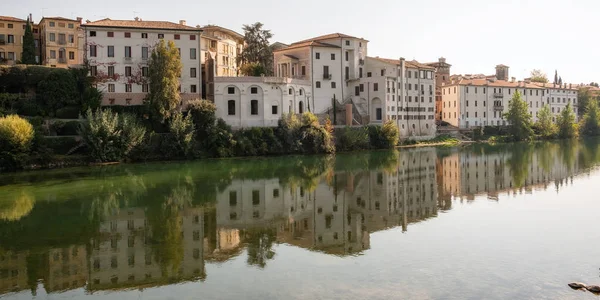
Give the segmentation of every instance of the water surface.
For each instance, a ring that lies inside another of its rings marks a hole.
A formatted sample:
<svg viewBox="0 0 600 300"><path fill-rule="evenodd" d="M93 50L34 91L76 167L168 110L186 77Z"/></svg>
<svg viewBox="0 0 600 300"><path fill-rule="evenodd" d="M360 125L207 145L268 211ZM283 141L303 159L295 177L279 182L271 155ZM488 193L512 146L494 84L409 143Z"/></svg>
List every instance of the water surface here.
<svg viewBox="0 0 600 300"><path fill-rule="evenodd" d="M599 223L600 140L494 146L479 145L457 148L431 148L318 156L238 159L114 166L17 173L0 176L0 299L87 299L439 299L594 299L590 293L570 290L565 284L576 280L600 285L600 240Z"/></svg>

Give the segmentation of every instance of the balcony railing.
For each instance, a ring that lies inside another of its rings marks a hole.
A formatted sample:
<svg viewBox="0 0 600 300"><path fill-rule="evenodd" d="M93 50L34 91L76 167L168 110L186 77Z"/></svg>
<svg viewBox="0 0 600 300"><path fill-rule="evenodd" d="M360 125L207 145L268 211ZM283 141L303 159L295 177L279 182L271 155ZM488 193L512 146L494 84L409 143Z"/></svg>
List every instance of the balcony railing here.
<svg viewBox="0 0 600 300"><path fill-rule="evenodd" d="M67 62L66 58L58 58L58 63L62 63L63 64Z"/></svg>
<svg viewBox="0 0 600 300"><path fill-rule="evenodd" d="M502 98L504 97L503 93L494 93L493 96L495 98Z"/></svg>
<svg viewBox="0 0 600 300"><path fill-rule="evenodd" d="M327 80L331 80L332 76L331 74L325 73L323 75L323 79Z"/></svg>
<svg viewBox="0 0 600 300"><path fill-rule="evenodd" d="M58 43L60 45L66 45L66 40L59 40Z"/></svg>
<svg viewBox="0 0 600 300"><path fill-rule="evenodd" d="M504 107L502 106L494 106L494 111L503 111L504 109Z"/></svg>

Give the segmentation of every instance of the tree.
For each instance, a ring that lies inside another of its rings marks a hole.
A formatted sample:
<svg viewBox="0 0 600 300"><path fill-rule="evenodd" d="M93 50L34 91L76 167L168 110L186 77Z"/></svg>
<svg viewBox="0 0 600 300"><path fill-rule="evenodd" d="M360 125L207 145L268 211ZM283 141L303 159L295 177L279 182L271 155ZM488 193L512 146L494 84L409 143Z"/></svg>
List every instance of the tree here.
<svg viewBox="0 0 600 300"><path fill-rule="evenodd" d="M595 82L592 82L588 85L595 87L600 87L600 85L599 84Z"/></svg>
<svg viewBox="0 0 600 300"><path fill-rule="evenodd" d="M558 117L557 123L558 125L558 131L559 137L564 138L572 138L578 136L577 124L575 121L575 115L569 102L565 108L563 109Z"/></svg>
<svg viewBox="0 0 600 300"><path fill-rule="evenodd" d="M544 138L550 138L555 135L557 130L555 125L552 119L552 115L550 109L548 105L544 105L541 109L538 114L538 119L536 123L536 127L540 130L540 135Z"/></svg>
<svg viewBox="0 0 600 300"><path fill-rule="evenodd" d="M585 113L582 120L581 130L582 134L595 136L600 134L600 109L598 105L597 101L589 101L585 107Z"/></svg>
<svg viewBox="0 0 600 300"><path fill-rule="evenodd" d="M554 82L552 83L557 84L558 84L558 77L557 70L555 70Z"/></svg>
<svg viewBox="0 0 600 300"><path fill-rule="evenodd" d="M173 145L175 146L176 150L180 156L190 156L193 144L193 140L195 129L191 114L187 114L187 116L183 116L182 112L177 112L172 115L169 124L169 131L173 139Z"/></svg>
<svg viewBox="0 0 600 300"><path fill-rule="evenodd" d="M37 64L35 57L36 57L35 52L35 47L34 36L33 36L31 20L28 17L23 38L23 51L22 56L21 63L29 65Z"/></svg>
<svg viewBox="0 0 600 300"><path fill-rule="evenodd" d="M242 66L241 71L242 75L249 76L259 76L264 75L268 72L267 71L263 65L259 63L247 63Z"/></svg>
<svg viewBox="0 0 600 300"><path fill-rule="evenodd" d="M528 107L526 102L522 99L519 91L515 91L511 101L509 103L509 110L504 117L506 118L510 125L509 131L515 141L528 140L533 136L532 123L531 116L528 111Z"/></svg>
<svg viewBox="0 0 600 300"><path fill-rule="evenodd" d="M249 25L244 25L243 27L246 46L240 56L241 63L242 65L254 63L260 65L264 68L266 75L271 75L273 68L273 54L270 46L269 39L273 37L272 33L268 30L263 30L263 24L259 22Z"/></svg>
<svg viewBox="0 0 600 300"><path fill-rule="evenodd" d="M591 99L592 99L589 88L585 87L581 87L578 89L577 98L577 102L580 108L581 107L586 108ZM583 109L579 109L577 114L581 117L585 112L585 110Z"/></svg>
<svg viewBox="0 0 600 300"><path fill-rule="evenodd" d="M153 50L149 63L149 93L146 99L146 104L150 106L151 112L161 123L170 118L175 111L181 100L179 92L179 78L181 74L182 65L180 57L179 51L173 41L169 41L167 45L164 40L160 40Z"/></svg>
<svg viewBox="0 0 600 300"><path fill-rule="evenodd" d="M531 81L536 82L547 83L548 81L548 79L545 73L538 69L533 69L535 70L532 70L530 75L531 79Z"/></svg>
<svg viewBox="0 0 600 300"><path fill-rule="evenodd" d="M562 82L562 77L559 77L558 84L558 85L562 85L563 81Z"/></svg>

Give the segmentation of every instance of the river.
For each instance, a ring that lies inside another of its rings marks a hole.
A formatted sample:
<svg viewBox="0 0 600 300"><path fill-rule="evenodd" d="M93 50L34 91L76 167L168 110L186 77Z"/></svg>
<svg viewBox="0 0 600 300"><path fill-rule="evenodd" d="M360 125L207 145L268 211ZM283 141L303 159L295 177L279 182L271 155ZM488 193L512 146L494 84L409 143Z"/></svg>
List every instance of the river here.
<svg viewBox="0 0 600 300"><path fill-rule="evenodd" d="M600 285L600 217L600 198L596 194L600 180L600 139L501 145L473 145L455 148L425 148L341 154L333 156L298 156L124 165L28 172L0 175L0 298L12 299L339 299L596 299L591 293L571 290L566 283L577 281Z"/></svg>

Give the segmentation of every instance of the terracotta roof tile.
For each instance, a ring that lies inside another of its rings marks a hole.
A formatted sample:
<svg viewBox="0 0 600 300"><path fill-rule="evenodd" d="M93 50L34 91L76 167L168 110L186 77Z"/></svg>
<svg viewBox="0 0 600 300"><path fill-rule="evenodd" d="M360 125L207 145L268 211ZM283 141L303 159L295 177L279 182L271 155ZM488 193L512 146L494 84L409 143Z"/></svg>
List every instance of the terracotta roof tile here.
<svg viewBox="0 0 600 300"><path fill-rule="evenodd" d="M62 20L66 21L79 22L78 20L65 18L63 17L43 17L42 20L46 19L57 20Z"/></svg>
<svg viewBox="0 0 600 300"><path fill-rule="evenodd" d="M277 52L294 49L306 47L318 47L337 48L341 48L338 46L334 45L320 42L316 41L307 41L309 42L299 43L293 44L288 47L275 50L272 52Z"/></svg>
<svg viewBox="0 0 600 300"><path fill-rule="evenodd" d="M329 34L316 37L304 40L298 41L299 42L292 43L292 45L297 44L303 43L311 41L318 41L330 39L339 38L346 38L359 39L364 41L368 41L364 39L340 33L331 33L333 34Z"/></svg>
<svg viewBox="0 0 600 300"><path fill-rule="evenodd" d="M500 80L476 79L462 79L459 81L447 84L445 85L448 86L460 85L467 86L465 85L472 86L480 86L501 87L519 88L538 89L545 89L539 86L532 83L521 82L515 81L516 82Z"/></svg>
<svg viewBox="0 0 600 300"><path fill-rule="evenodd" d="M9 16L0 16L0 20L4 21L17 22L26 22L26 20L21 19Z"/></svg>
<svg viewBox="0 0 600 300"><path fill-rule="evenodd" d="M113 20L106 18L108 19L104 19L83 24L81 26L88 27L117 27L128 28L151 29L164 29L175 30L198 31L202 31L201 29L189 26L171 22L165 21L147 21L139 20L141 21L129 20Z"/></svg>
<svg viewBox="0 0 600 300"><path fill-rule="evenodd" d="M207 25L199 28L206 32L209 31L219 31L219 30L230 34L240 39L244 39L244 35L241 34L233 30L219 26L215 25Z"/></svg>
<svg viewBox="0 0 600 300"><path fill-rule="evenodd" d="M435 70L435 67L420 63L415 60L411 61L405 61L406 67L412 68L421 69ZM391 59L376 57L369 57L369 58L381 61L387 63L397 65L401 64L400 63L400 61L395 59Z"/></svg>
<svg viewBox="0 0 600 300"><path fill-rule="evenodd" d="M542 87L546 88L557 89L558 89L576 90L578 86L574 85L571 85L571 88L569 88L569 84L566 84L566 87L560 85L556 85L552 83L548 83L532 82L532 84Z"/></svg>

